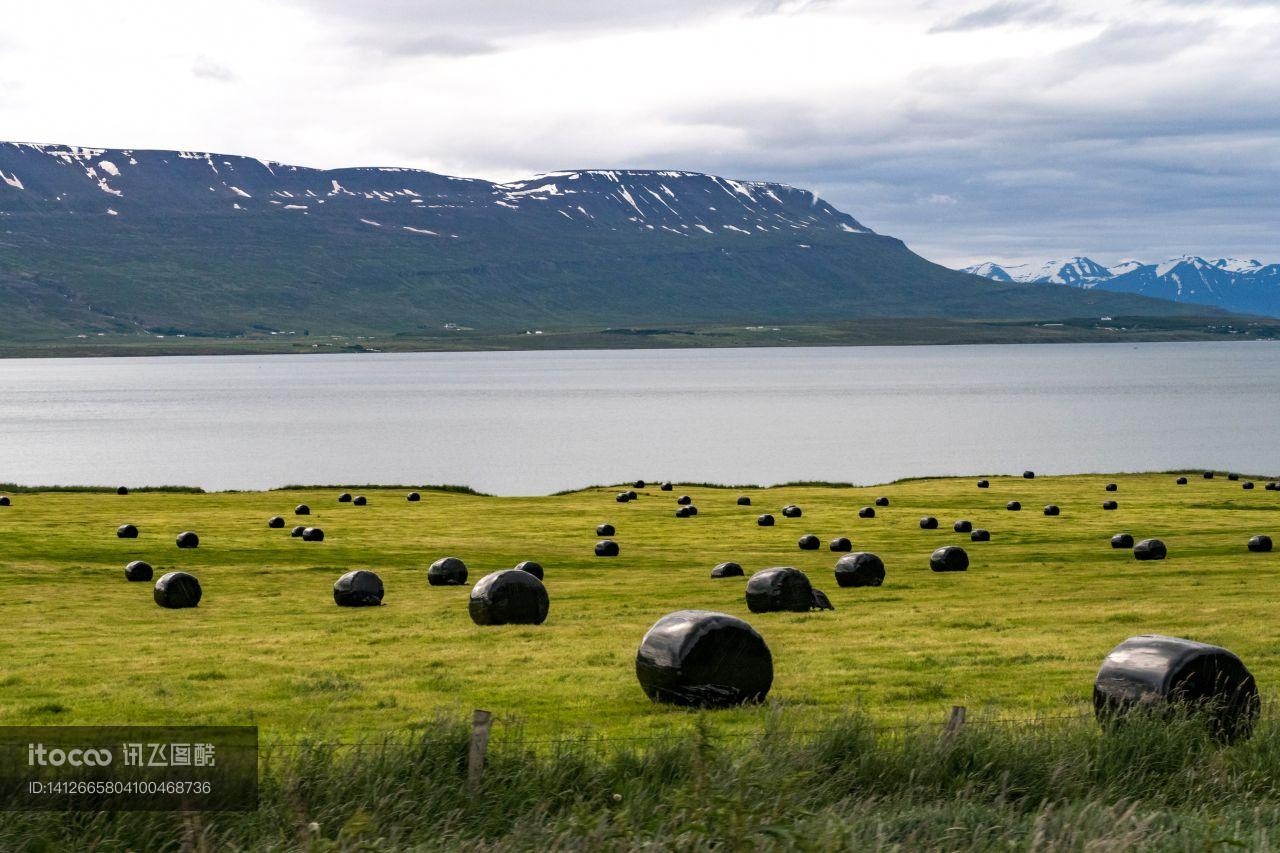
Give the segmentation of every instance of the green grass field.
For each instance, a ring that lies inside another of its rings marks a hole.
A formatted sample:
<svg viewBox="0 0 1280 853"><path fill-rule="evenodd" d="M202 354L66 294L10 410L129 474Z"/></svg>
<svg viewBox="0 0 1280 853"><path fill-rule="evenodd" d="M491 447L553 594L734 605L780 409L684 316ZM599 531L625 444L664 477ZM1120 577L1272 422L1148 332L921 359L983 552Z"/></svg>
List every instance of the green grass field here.
<svg viewBox="0 0 1280 853"><path fill-rule="evenodd" d="M640 639L656 618L683 607L719 610L745 618L763 634L775 657L775 681L767 705L715 713L723 731L756 731L775 712L813 726L858 709L882 723L943 719L951 704L965 705L976 718L1087 715L1093 676L1108 650L1133 633L1160 632L1225 645L1245 659L1268 699L1280 677L1280 650L1270 633L1280 581L1280 553L1250 554L1244 544L1253 533L1280 534L1280 494L1194 474L1186 487L1165 474L993 479L983 491L969 478L907 481L877 487L791 486L766 489L681 486L664 493L651 483L632 504L617 504L612 487L544 497L510 499L424 489L422 503L408 503L403 489L363 489L368 507L336 503L337 488L305 488L258 493L22 491L0 510L0 724L256 723L265 741L345 740L430 726L441 717L485 707L496 714L495 738L589 732L614 739L688 731L693 714L651 703L636 683L632 662ZM539 627L477 627L467 617L468 588L428 587L425 569L445 554L465 559L474 580L527 558L544 564L551 616ZM710 580L710 567L730 558L751 571L784 564L801 568L833 599L835 612L751 615L744 604L744 579ZM205 591L199 609L169 612L153 604L150 584L125 582L122 567L132 558L197 574ZM884 559L888 576L881 588L838 589L825 541L840 534ZM338 608L332 600L332 582L355 567L377 571L388 590L383 608ZM1119 530L1166 541L1169 559L1145 564L1108 543ZM967 548L973 565L964 574L933 574L927 561L934 548L955 542ZM293 505L306 502L327 539L309 544L289 537ZM615 524L621 557L594 558L597 523ZM973 543L950 527L960 517L992 531L992 542ZM673 517L678 494L690 494L700 511L694 519ZM882 494L892 502L873 519L858 519L857 510ZM173 537L186 528L200 533L198 550L178 550ZM823 551L801 552L795 542L805 532L822 537ZM114 529L127 521L141 527L139 540L117 540ZM804 508L801 519L783 519L777 511L789 502ZM756 527L760 512L775 513L777 527ZM921 515L937 516L940 530L920 530ZM266 528L273 514L286 516L285 530ZM1041 506L1060 504L1062 516L1045 517ZM1105 498L1118 499L1119 511L1101 510ZM1011 498L1023 502L1019 514L1004 509ZM752 497L751 507L735 506L739 493Z"/></svg>

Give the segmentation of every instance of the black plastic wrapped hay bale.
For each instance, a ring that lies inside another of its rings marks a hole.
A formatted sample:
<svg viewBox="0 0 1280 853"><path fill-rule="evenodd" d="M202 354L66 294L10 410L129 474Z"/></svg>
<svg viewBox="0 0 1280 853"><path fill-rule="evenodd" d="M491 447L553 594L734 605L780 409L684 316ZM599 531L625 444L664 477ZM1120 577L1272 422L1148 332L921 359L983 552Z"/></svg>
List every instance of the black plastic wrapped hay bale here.
<svg viewBox="0 0 1280 853"><path fill-rule="evenodd" d="M594 554L598 557L615 557L619 556L620 550L619 545L614 541L607 538L596 543L594 547Z"/></svg>
<svg viewBox="0 0 1280 853"><path fill-rule="evenodd" d="M739 496L736 500L736 505L741 506L751 506L751 498L747 496Z"/></svg>
<svg viewBox="0 0 1280 853"><path fill-rule="evenodd" d="M1252 490L1255 488L1255 484L1251 481L1244 481L1241 486L1243 490Z"/></svg>
<svg viewBox="0 0 1280 853"><path fill-rule="evenodd" d="M467 582L468 571L464 562L456 557L448 556L436 560L429 568L427 574L428 583L432 586L440 586L463 585Z"/></svg>
<svg viewBox="0 0 1280 853"><path fill-rule="evenodd" d="M1094 683L1093 702L1096 719L1104 726L1112 726L1134 711L1175 715L1195 714L1206 721L1215 737L1229 742L1250 736L1261 710L1255 679L1239 658L1227 649L1185 639L1152 634L1130 637L1113 649L1103 661Z"/></svg>
<svg viewBox="0 0 1280 853"><path fill-rule="evenodd" d="M309 542L320 542L324 540L325 533L321 528L315 527L305 527L300 538L304 541Z"/></svg>
<svg viewBox="0 0 1280 853"><path fill-rule="evenodd" d="M597 536L606 537L612 536L616 534L616 529L611 523L602 523L597 526L595 530Z"/></svg>
<svg viewBox="0 0 1280 853"><path fill-rule="evenodd" d="M1247 547L1250 552L1260 553L1264 553L1272 551L1273 545L1272 539L1268 536L1259 534L1252 537L1248 540Z"/></svg>
<svg viewBox="0 0 1280 853"><path fill-rule="evenodd" d="M1102 509L1105 511L1114 511L1118 509L1118 502L1114 500L1109 500L1102 503Z"/></svg>
<svg viewBox="0 0 1280 853"><path fill-rule="evenodd" d="M409 502L421 502L421 497L420 492L412 491L407 494L406 499Z"/></svg>
<svg viewBox="0 0 1280 853"><path fill-rule="evenodd" d="M1009 501L1006 505L1006 509L1009 511L1020 511L1022 507L1020 502L1015 500L1016 501Z"/></svg>
<svg viewBox="0 0 1280 853"><path fill-rule="evenodd" d="M802 517L802 509L796 505L786 505L781 511L782 515L787 518L797 518Z"/></svg>
<svg viewBox="0 0 1280 853"><path fill-rule="evenodd" d="M677 505L688 505L692 503L692 498L688 495L683 495L677 498Z"/></svg>
<svg viewBox="0 0 1280 853"><path fill-rule="evenodd" d="M625 493L627 496L629 501L633 501L638 499L638 494L633 490L629 490Z"/></svg>
<svg viewBox="0 0 1280 853"><path fill-rule="evenodd" d="M977 487L981 489L985 489L989 488L989 481L985 479L981 479L977 481Z"/></svg>
<svg viewBox="0 0 1280 853"><path fill-rule="evenodd" d="M1175 480L1176 485L1188 485L1188 480L1185 476L1181 476Z"/></svg>
<svg viewBox="0 0 1280 853"><path fill-rule="evenodd" d="M267 526L271 529L282 529L285 525L285 520L279 516L274 516L268 519Z"/></svg>
<svg viewBox="0 0 1280 853"><path fill-rule="evenodd" d="M834 569L835 580L839 587L856 587L881 586L885 577L885 569L882 559L876 554L869 552L855 552L842 557L837 562Z"/></svg>
<svg viewBox="0 0 1280 853"><path fill-rule="evenodd" d="M1056 505L1051 504L1045 506L1042 513L1046 516L1060 516L1060 508Z"/></svg>
<svg viewBox="0 0 1280 853"><path fill-rule="evenodd" d="M989 531L985 529L978 528L973 530L970 535L971 542L987 542L991 540L991 535Z"/></svg>
<svg viewBox="0 0 1280 853"><path fill-rule="evenodd" d="M177 535L175 542L178 548L183 549L193 549L199 547L199 536L193 531L185 531Z"/></svg>
<svg viewBox="0 0 1280 853"><path fill-rule="evenodd" d="M972 521L961 519L954 522L953 527L954 532L961 533L971 533L973 529Z"/></svg>
<svg viewBox="0 0 1280 853"><path fill-rule="evenodd" d="M1022 477L1029 480L1034 479L1036 475L1035 475L1034 471L1028 470L1023 472Z"/></svg>
<svg viewBox="0 0 1280 853"><path fill-rule="evenodd" d="M964 549L957 546L945 546L934 551L930 559L930 569L935 572L957 572L966 571L969 565L969 559Z"/></svg>
<svg viewBox="0 0 1280 853"><path fill-rule="evenodd" d="M1235 482L1240 480L1240 474L1233 472L1227 474L1227 479L1230 481Z"/></svg>
<svg viewBox="0 0 1280 853"><path fill-rule="evenodd" d="M792 567L777 567L763 570L752 575L746 586L746 602L750 610L757 613L786 611L791 612L807 612L812 609L829 609L830 605L823 595L820 601L806 574Z"/></svg>
<svg viewBox="0 0 1280 853"><path fill-rule="evenodd" d="M7 507L11 505L11 499L7 496L0 496L0 506Z"/></svg>
<svg viewBox="0 0 1280 853"><path fill-rule="evenodd" d="M877 507L886 507L890 505L890 501L888 497L882 496L875 499L874 504Z"/></svg>
<svg viewBox="0 0 1280 853"><path fill-rule="evenodd" d="M644 480L636 480L633 484L633 489L641 489L645 488L646 484Z"/></svg>
<svg viewBox="0 0 1280 853"><path fill-rule="evenodd" d="M136 525L129 523L117 528L116 534L118 538L125 539L138 539L139 531Z"/></svg>
<svg viewBox="0 0 1280 853"><path fill-rule="evenodd" d="M126 486L121 486L116 489L116 494L120 496L124 496L129 494L129 490Z"/></svg>
<svg viewBox="0 0 1280 853"><path fill-rule="evenodd" d="M615 502L620 503L626 503L630 501L630 497L625 493L618 493L615 497Z"/></svg>
<svg viewBox="0 0 1280 853"><path fill-rule="evenodd" d="M864 506L858 510L858 516L865 519L874 518L876 514L875 508L871 506Z"/></svg>
<svg viewBox="0 0 1280 853"><path fill-rule="evenodd" d="M1203 479L1208 480L1214 479L1215 474L1211 471L1205 471L1203 474Z"/></svg>
<svg viewBox="0 0 1280 853"><path fill-rule="evenodd" d="M664 482L659 487L661 491L673 491L673 484L670 482Z"/></svg>
<svg viewBox="0 0 1280 853"><path fill-rule="evenodd" d="M690 504L684 508L690 516L694 516L698 515L698 508L694 505Z"/></svg>
<svg viewBox="0 0 1280 853"><path fill-rule="evenodd" d="M294 512L295 515L302 516L310 515L310 509L308 505L304 504L300 504L295 507Z"/></svg>
<svg viewBox="0 0 1280 853"><path fill-rule="evenodd" d="M512 624L539 625L546 620L549 610L549 596L541 580L529 573L512 569L492 572L480 579L470 593L468 610L473 623L484 626Z"/></svg>
<svg viewBox="0 0 1280 853"><path fill-rule="evenodd" d="M136 560L128 563L124 569L124 575L126 580L132 582L144 582L152 580L153 576L153 567L147 562L140 560Z"/></svg>
<svg viewBox="0 0 1280 853"><path fill-rule="evenodd" d="M354 570L344 574L333 584L333 597L337 606L352 607L381 606L384 596L384 586L379 576L372 571L362 570Z"/></svg>
<svg viewBox="0 0 1280 853"><path fill-rule="evenodd" d="M852 552L852 543L847 537L838 537L833 539L829 543L829 550L833 552Z"/></svg>
<svg viewBox="0 0 1280 853"><path fill-rule="evenodd" d="M172 609L192 608L198 606L202 596L202 590L198 580L192 575L181 571L167 573L157 580L153 592L154 600L159 606Z"/></svg>
<svg viewBox="0 0 1280 853"><path fill-rule="evenodd" d="M685 518L692 517L693 513L690 512L691 506L680 506L675 512L674 514L676 518Z"/></svg>
<svg viewBox="0 0 1280 853"><path fill-rule="evenodd" d="M816 535L810 534L805 534L798 539L798 547L802 550L816 550L820 548L820 541Z"/></svg>
<svg viewBox="0 0 1280 853"><path fill-rule="evenodd" d="M1268 482L1264 488L1267 491L1280 491L1280 482L1270 481L1272 482Z"/></svg>
<svg viewBox="0 0 1280 853"><path fill-rule="evenodd" d="M1116 492L1118 489L1118 485L1115 483L1108 483L1105 487L1105 491L1110 492Z"/></svg>
<svg viewBox="0 0 1280 853"><path fill-rule="evenodd" d="M298 525L291 529L291 538L300 538L306 528L302 525Z"/></svg>
<svg viewBox="0 0 1280 853"><path fill-rule="evenodd" d="M774 516L770 514L763 514L757 517L757 525L761 527L770 527L774 526L775 522Z"/></svg>
<svg viewBox="0 0 1280 853"><path fill-rule="evenodd" d="M1134 547L1134 537L1128 533L1118 533L1111 538L1110 542L1113 549L1129 549Z"/></svg>
<svg viewBox="0 0 1280 853"><path fill-rule="evenodd" d="M355 506L363 506L367 505L367 497L360 495L353 497L352 504Z"/></svg>
<svg viewBox="0 0 1280 853"><path fill-rule="evenodd" d="M745 621L723 613L701 610L682 610L661 617L645 635L636 654L636 674L643 691L654 701L688 707L717 708L763 701L772 686L773 666L771 653L763 638Z"/></svg>
<svg viewBox="0 0 1280 853"><path fill-rule="evenodd" d="M932 530L938 528L938 521L935 517L929 516L920 519L919 523L920 529Z"/></svg>
<svg viewBox="0 0 1280 853"><path fill-rule="evenodd" d="M1134 547L1133 552L1136 559L1141 561L1162 560L1166 558L1167 554L1167 549L1164 543L1158 539L1145 539L1137 543Z"/></svg>
<svg viewBox="0 0 1280 853"><path fill-rule="evenodd" d="M515 570L524 571L532 575L540 580L544 580L544 570L542 565L534 561L522 561L514 567Z"/></svg>
<svg viewBox="0 0 1280 853"><path fill-rule="evenodd" d="M727 561L718 564L712 569L710 577L714 579L732 577L740 577L744 576L744 571L741 565L735 562Z"/></svg>
<svg viewBox="0 0 1280 853"><path fill-rule="evenodd" d="M340 494L337 498L337 502L342 503L352 503L352 496L349 492L345 492Z"/></svg>

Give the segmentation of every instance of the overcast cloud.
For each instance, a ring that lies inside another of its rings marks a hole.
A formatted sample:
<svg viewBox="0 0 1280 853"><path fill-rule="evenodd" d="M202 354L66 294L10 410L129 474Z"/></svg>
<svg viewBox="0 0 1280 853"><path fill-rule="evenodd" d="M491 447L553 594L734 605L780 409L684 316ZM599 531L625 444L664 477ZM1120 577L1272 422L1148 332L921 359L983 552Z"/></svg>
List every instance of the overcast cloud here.
<svg viewBox="0 0 1280 853"><path fill-rule="evenodd" d="M1070 0L699 0L363 0L224 0L202 12L153 0L126 0L110 5L73 1L7 8L0 43L0 138L115 147L215 150L317 166L398 165L498 180L583 167L681 168L804 185L882 233L897 235L927 257L952 265L990 258L1008 262L1084 253L1107 264L1129 256L1152 260L1183 252L1280 259L1280 9L1276 3Z"/></svg>

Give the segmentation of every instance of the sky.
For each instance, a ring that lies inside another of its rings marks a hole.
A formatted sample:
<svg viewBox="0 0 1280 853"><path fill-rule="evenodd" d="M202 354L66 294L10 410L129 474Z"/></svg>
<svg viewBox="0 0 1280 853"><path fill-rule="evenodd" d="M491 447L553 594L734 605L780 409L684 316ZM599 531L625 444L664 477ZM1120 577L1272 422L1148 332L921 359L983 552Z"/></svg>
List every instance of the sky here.
<svg viewBox="0 0 1280 853"><path fill-rule="evenodd" d="M0 28L0 140L96 146L216 151L310 166L404 166L500 181L578 167L689 169L742 179L779 181L811 189L878 232L898 236L923 256L954 267L985 260L1013 263L1084 254L1108 265L1129 257L1152 261L1183 254L1280 259L1280 2L1158 0L457 0L220 0L215 5L123 0L110 3L8 3Z"/></svg>

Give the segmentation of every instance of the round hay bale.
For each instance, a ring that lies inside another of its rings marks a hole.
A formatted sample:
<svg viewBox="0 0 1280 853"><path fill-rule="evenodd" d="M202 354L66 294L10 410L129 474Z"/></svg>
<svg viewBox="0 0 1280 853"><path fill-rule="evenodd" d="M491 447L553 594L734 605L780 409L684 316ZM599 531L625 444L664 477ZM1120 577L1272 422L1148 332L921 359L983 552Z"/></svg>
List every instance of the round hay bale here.
<svg viewBox="0 0 1280 853"><path fill-rule="evenodd" d="M852 552L852 543L847 537L838 537L833 539L829 543L829 550L833 552Z"/></svg>
<svg viewBox="0 0 1280 853"><path fill-rule="evenodd" d="M1240 480L1240 474L1232 472L1234 473L1228 473L1227 478L1230 481L1234 482Z"/></svg>
<svg viewBox="0 0 1280 853"><path fill-rule="evenodd" d="M660 491L673 491L673 484L670 482L665 482L660 485Z"/></svg>
<svg viewBox="0 0 1280 853"><path fill-rule="evenodd" d="M1134 537L1128 533L1118 533L1110 539L1112 549L1128 549L1134 547Z"/></svg>
<svg viewBox="0 0 1280 853"><path fill-rule="evenodd" d="M1166 558L1167 554L1167 549L1164 543L1158 539L1145 539L1137 543L1134 547L1133 552L1136 559L1141 561L1162 560Z"/></svg>
<svg viewBox="0 0 1280 853"><path fill-rule="evenodd" d="M309 542L320 542L324 540L324 532L321 528L315 527L305 527L300 538L304 541Z"/></svg>
<svg viewBox="0 0 1280 853"><path fill-rule="evenodd" d="M1176 485L1188 485L1188 480L1185 476L1181 476L1176 479Z"/></svg>
<svg viewBox="0 0 1280 853"><path fill-rule="evenodd" d="M184 531L176 536L176 544L179 549L193 549L198 547L199 543L199 536L193 531Z"/></svg>
<svg viewBox="0 0 1280 853"><path fill-rule="evenodd" d="M1109 500L1102 503L1102 509L1108 511L1113 511L1118 509L1118 502L1114 500Z"/></svg>
<svg viewBox="0 0 1280 853"><path fill-rule="evenodd" d="M129 490L126 486L121 486L116 489L116 495L124 496L129 494Z"/></svg>
<svg viewBox="0 0 1280 853"><path fill-rule="evenodd" d="M0 496L0 506L7 507L11 505L11 499L7 496Z"/></svg>
<svg viewBox="0 0 1280 853"><path fill-rule="evenodd" d="M549 595L541 580L529 573L512 569L493 572L480 579L470 592L468 611L473 622L478 625L502 625L511 624L538 625L544 623L549 611Z"/></svg>
<svg viewBox="0 0 1280 853"><path fill-rule="evenodd" d="M1252 537L1248 540L1247 547L1250 552L1263 553L1272 551L1273 545L1272 539L1269 536L1260 534Z"/></svg>
<svg viewBox="0 0 1280 853"><path fill-rule="evenodd" d="M968 533L972 532L973 528L972 522L968 520L962 519L954 522L953 527L954 532L961 533Z"/></svg>
<svg viewBox="0 0 1280 853"><path fill-rule="evenodd" d="M363 506L367 505L367 497L360 495L358 495L353 498L352 503L355 506Z"/></svg>
<svg viewBox="0 0 1280 853"><path fill-rule="evenodd" d="M798 539L798 547L802 550L815 550L819 549L821 543L817 536L812 534L805 534Z"/></svg>
<svg viewBox="0 0 1280 853"><path fill-rule="evenodd" d="M676 518L687 518L692 516L689 506L680 506L675 512L674 514Z"/></svg>
<svg viewBox="0 0 1280 853"><path fill-rule="evenodd" d="M698 515L698 508L694 505L690 504L684 508L690 516L694 516Z"/></svg>
<svg viewBox="0 0 1280 853"><path fill-rule="evenodd" d="M939 548L932 553L930 560L930 569L935 572L957 572L966 571L969 565L969 559L964 549L958 546L951 545Z"/></svg>
<svg viewBox="0 0 1280 853"><path fill-rule="evenodd" d="M761 527L769 527L774 526L775 522L774 516L770 514L763 514L757 517L757 525Z"/></svg>
<svg viewBox="0 0 1280 853"><path fill-rule="evenodd" d="M781 511L782 515L787 518L797 518L802 517L802 512L801 508L795 505L786 505Z"/></svg>
<svg viewBox="0 0 1280 853"><path fill-rule="evenodd" d="M633 489L641 489L645 488L646 484L644 480L636 480L633 484Z"/></svg>
<svg viewBox="0 0 1280 853"><path fill-rule="evenodd" d="M1135 710L1149 714L1153 712L1177 716L1193 714L1206 722L1214 736L1226 741L1250 737L1260 712L1259 695L1254 677L1236 655L1226 649L1185 639L1159 635L1141 635L1126 639L1106 656L1095 679L1093 701L1096 719L1104 726L1114 725Z"/></svg>
<svg viewBox="0 0 1280 853"><path fill-rule="evenodd" d="M677 498L677 504L682 505L688 505L692 503L692 498L688 495L683 495Z"/></svg>
<svg viewBox="0 0 1280 853"><path fill-rule="evenodd" d="M267 526L272 529L281 529L284 527L285 523L284 519L279 516L273 516L267 521Z"/></svg>
<svg viewBox="0 0 1280 853"><path fill-rule="evenodd" d="M1118 489L1118 485L1115 483L1108 483L1105 487L1105 491L1110 492L1116 492Z"/></svg>
<svg viewBox="0 0 1280 853"><path fill-rule="evenodd" d="M937 529L938 527L938 520L934 517L928 516L920 519L919 524L920 528L928 530Z"/></svg>
<svg viewBox="0 0 1280 853"><path fill-rule="evenodd" d="M420 492L412 491L407 494L406 499L409 502L421 502L421 497Z"/></svg>
<svg viewBox="0 0 1280 853"><path fill-rule="evenodd" d="M866 506L860 508L857 515L861 518L867 519L876 517L876 512L874 507Z"/></svg>
<svg viewBox="0 0 1280 853"><path fill-rule="evenodd" d="M989 530L979 528L972 531L970 537L971 541L976 542L985 542L990 541L991 535Z"/></svg>
<svg viewBox="0 0 1280 853"><path fill-rule="evenodd" d="M337 502L342 503L352 503L352 495L347 492L342 492L337 498Z"/></svg>
<svg viewBox="0 0 1280 853"><path fill-rule="evenodd" d="M1203 479L1208 480L1214 479L1215 474L1211 471L1205 471L1203 474Z"/></svg>
<svg viewBox="0 0 1280 853"><path fill-rule="evenodd" d="M1034 471L1028 470L1023 472L1022 477L1029 480L1034 479L1036 475L1035 475Z"/></svg>
<svg viewBox="0 0 1280 853"><path fill-rule="evenodd" d="M804 573L792 567L775 567L756 572L748 581L746 589L746 602L750 610L757 613L782 611L797 612L807 612L812 609L832 609L828 600L814 589Z"/></svg>
<svg viewBox="0 0 1280 853"><path fill-rule="evenodd" d="M333 597L337 606L352 607L381 606L384 596L384 586L379 576L375 572L364 570L354 570L344 574L333 584Z"/></svg>
<svg viewBox="0 0 1280 853"><path fill-rule="evenodd" d="M300 525L292 528L291 533L291 537L296 538L300 538L305 530L305 526Z"/></svg>
<svg viewBox="0 0 1280 853"><path fill-rule="evenodd" d="M1060 508L1056 505L1051 504L1045 506L1042 513L1046 516L1060 516Z"/></svg>
<svg viewBox="0 0 1280 853"><path fill-rule="evenodd" d="M885 569L882 559L876 554L869 552L855 552L842 557L837 562L834 569L836 583L840 587L856 587L881 586L885 577Z"/></svg>
<svg viewBox="0 0 1280 853"><path fill-rule="evenodd" d="M981 479L977 481L977 487L981 489L985 489L989 488L989 481L985 479Z"/></svg>
<svg viewBox="0 0 1280 853"><path fill-rule="evenodd" d="M153 591L153 598L159 606L172 609L192 608L198 606L202 596L202 589L196 577L185 572L175 571L163 575L156 581Z"/></svg>
<svg viewBox="0 0 1280 853"><path fill-rule="evenodd" d="M598 525L595 531L597 536L606 537L612 536L616 534L616 529L611 523L603 523Z"/></svg>
<svg viewBox="0 0 1280 853"><path fill-rule="evenodd" d="M731 577L740 577L744 576L744 571L741 565L735 562L727 561L718 564L711 570L711 578L715 579Z"/></svg>
<svg viewBox="0 0 1280 853"><path fill-rule="evenodd" d="M310 515L310 509L308 505L304 504L298 504L294 510L294 514L300 516L305 516Z"/></svg>
<svg viewBox="0 0 1280 853"><path fill-rule="evenodd" d="M741 506L751 506L751 498L747 496L739 496L736 500L736 505Z"/></svg>
<svg viewBox="0 0 1280 853"><path fill-rule="evenodd" d="M625 493L629 501L633 501L638 499L638 494L633 490L629 490Z"/></svg>
<svg viewBox="0 0 1280 853"><path fill-rule="evenodd" d="M427 572L428 583L432 586L440 586L463 585L467 582L468 572L466 565L460 558L448 556L439 559L432 563Z"/></svg>
<svg viewBox="0 0 1280 853"><path fill-rule="evenodd" d="M515 570L527 572L540 580L544 580L544 570L540 563L533 561L523 561L514 566Z"/></svg>
<svg viewBox="0 0 1280 853"><path fill-rule="evenodd" d="M686 707L718 708L764 701L774 680L772 654L763 638L745 621L723 613L701 610L684 610L671 613L658 620L645 635L637 652L635 664L637 679L650 700Z"/></svg>
<svg viewBox="0 0 1280 853"><path fill-rule="evenodd" d="M1006 505L1006 509L1009 511L1020 511L1022 507L1019 501L1013 500L1015 501L1009 501Z"/></svg>
<svg viewBox="0 0 1280 853"><path fill-rule="evenodd" d="M1255 488L1255 484L1251 481L1246 481L1242 483L1242 490L1252 490Z"/></svg>
<svg viewBox="0 0 1280 853"><path fill-rule="evenodd" d="M153 567L147 562L140 560L135 560L128 563L124 569L124 575L126 580L132 582L144 582L152 580L153 576Z"/></svg>
<svg viewBox="0 0 1280 853"><path fill-rule="evenodd" d="M620 550L618 544L614 541L607 538L596 543L594 550L595 556L600 557L615 557L619 556Z"/></svg>
<svg viewBox="0 0 1280 853"><path fill-rule="evenodd" d="M118 538L125 539L134 539L138 538L139 532L138 528L134 524L128 523L117 528L116 534Z"/></svg>
<svg viewBox="0 0 1280 853"><path fill-rule="evenodd" d="M1273 482L1268 482L1264 488L1267 491L1280 491L1280 482L1271 481Z"/></svg>
<svg viewBox="0 0 1280 853"><path fill-rule="evenodd" d="M890 501L888 497L882 496L875 499L874 504L877 507L886 507L890 505Z"/></svg>
<svg viewBox="0 0 1280 853"><path fill-rule="evenodd" d="M618 503L626 503L631 500L629 496L625 493L618 493L615 497L615 501Z"/></svg>

